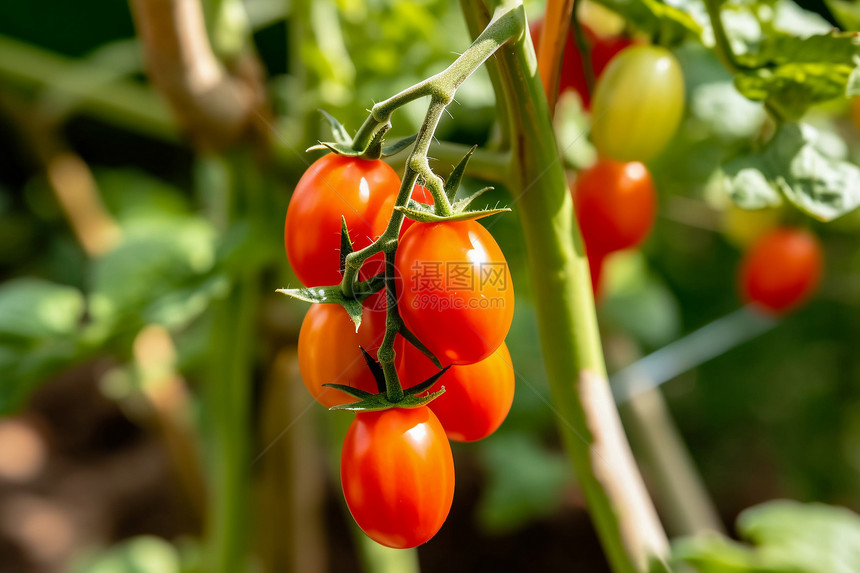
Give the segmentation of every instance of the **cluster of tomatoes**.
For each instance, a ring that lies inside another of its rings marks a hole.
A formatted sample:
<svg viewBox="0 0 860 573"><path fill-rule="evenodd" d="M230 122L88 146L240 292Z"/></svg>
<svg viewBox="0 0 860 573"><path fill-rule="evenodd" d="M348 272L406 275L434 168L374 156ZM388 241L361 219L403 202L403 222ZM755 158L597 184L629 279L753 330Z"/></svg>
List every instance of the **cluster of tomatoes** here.
<svg viewBox="0 0 860 573"><path fill-rule="evenodd" d="M404 219L394 260L395 300L402 323L446 369L428 392L444 391L425 406L358 411L342 447L341 476L344 495L354 519L366 534L383 545L399 548L413 547L428 541L444 523L453 501L454 471L450 440L473 441L486 437L499 427L512 405L515 375L504 339L512 322L514 303L512 281L503 253L489 232L473 219L424 223ZM339 284L342 216L356 251L371 244L388 226L401 182L396 173L384 162L329 154L313 163L296 186L286 217L285 246L293 270L306 288ZM328 407L357 402L350 394L326 385L339 384L374 394L386 392L385 382L367 366L362 349L374 359L386 333L387 306L393 302L383 289L364 300L361 325L357 330L345 309L337 304L313 304L302 323L298 344L300 369L305 385L317 401ZM430 358L399 334L395 339L395 366L401 383L408 389L440 373ZM365 261L359 276L366 279L383 271L384 263L380 254ZM411 198L426 205L434 203L428 190L416 185Z"/></svg>

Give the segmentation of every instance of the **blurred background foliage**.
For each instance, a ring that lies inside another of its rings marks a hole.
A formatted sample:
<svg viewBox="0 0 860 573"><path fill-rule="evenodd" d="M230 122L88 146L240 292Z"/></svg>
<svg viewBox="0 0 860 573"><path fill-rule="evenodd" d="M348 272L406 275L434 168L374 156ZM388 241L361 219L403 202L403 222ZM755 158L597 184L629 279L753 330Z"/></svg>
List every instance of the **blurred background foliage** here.
<svg viewBox="0 0 860 573"><path fill-rule="evenodd" d="M175 483L198 485L188 453L169 454L177 442L158 420L159 390L188 387L181 428L200 435L202 458L212 458L208 437L218 423L204 388L217 339L229 338L211 312L250 272L260 284L251 318L252 411L243 430L251 437L249 472L260 481L263 499L295 496L296 482L269 482L263 477L283 454L288 470L301 473L325 457L279 439L300 418L311 450L328 449L328 415L307 396L290 394L290 406L273 405L273 362L295 343L304 305L273 296L273 289L295 283L283 256L281 232L290 190L312 158L302 151L326 134L316 108L324 108L354 131L372 104L446 67L470 42L454 1L328 0L315 2L246 0L247 21L212 1L209 12L227 18L212 39L222 55L235 51L235 31L248 24L264 67L274 114L268 127L272 148L200 155L183 141L164 104L146 81L141 52L127 4L97 0L86 4L43 1L0 3L0 372L0 474L0 562L4 571L45 571L108 572L201 570L200 512ZM740 96L714 55L700 46L685 43L676 49L687 81L687 117L672 147L650 165L660 194L659 221L642 251L615 256L609 271L609 288L599 312L612 369L631 361L630 352L612 353L618 345L649 353L741 307L735 273L744 245L777 220L810 225L826 245L826 275L819 296L760 336L668 381L662 389L679 429L728 530L743 509L779 497L860 508L860 366L853 343L860 339L860 260L857 248L860 217L853 213L825 226L793 212L740 213L714 185L716 167L760 130L763 109ZM480 444L455 445L459 475L456 503L445 529L419 553L425 571L507 569L607 570L557 438L542 365L515 210L488 222L513 268L518 308L508 342L517 372L517 395L509 418L496 434ZM831 538L832 521L857 538L857 517L818 507L783 504L741 513L738 533L761 551L717 539L685 543L678 551L706 573L727 571L846 572L860 569L784 558L779 528L807 532L812 546ZM436 137L469 145L492 141L495 109L489 77L483 69L463 85ZM359 567L333 476L316 495L325 538L317 546L283 542L311 572L317 551L338 572ZM86 248L61 199L66 183L94 188L108 220L102 233L109 248ZM557 129L564 158L573 168L587 165L595 156L582 132L587 123L575 98L561 101ZM834 153L858 161L860 146L845 103L815 108L809 119L832 138ZM392 136L411 135L424 114L417 102L396 115ZM800 29L828 26L822 18L783 0ZM132 460L155 472L84 472ZM112 491L87 509L69 500ZM279 552L269 547L255 566L278 571L266 557ZM501 185L488 202L511 202ZM526 2L529 16L541 15L541 1ZM833 1L835 14L851 13L850 3ZM260 532L269 523L258 513L249 522ZM149 482L143 493L128 485L138 477ZM65 152L81 160L57 164ZM839 562L857 564L856 554Z"/></svg>

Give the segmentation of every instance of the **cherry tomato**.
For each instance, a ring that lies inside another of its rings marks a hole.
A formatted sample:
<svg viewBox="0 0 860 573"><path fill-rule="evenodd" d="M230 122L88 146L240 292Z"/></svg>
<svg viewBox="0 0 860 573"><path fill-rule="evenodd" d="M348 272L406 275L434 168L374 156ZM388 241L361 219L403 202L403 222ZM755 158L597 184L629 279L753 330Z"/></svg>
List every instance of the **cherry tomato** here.
<svg viewBox="0 0 860 573"><path fill-rule="evenodd" d="M569 90L575 90L579 95L585 109L589 109L591 105L591 96L589 92L583 67L581 54L578 48L574 32L570 30L565 45L560 80L559 93ZM583 23L582 27L591 50L590 54L592 66L595 78L599 78L611 60L626 47L633 45L633 40L623 37L606 37L598 35ZM530 27L532 43L537 48L543 25L543 17L533 23Z"/></svg>
<svg viewBox="0 0 860 573"><path fill-rule="evenodd" d="M345 217L355 249L369 245L378 233L373 226L377 213L386 200L397 193L401 181L395 171L381 160L367 160L330 154L319 159L310 166L296 186L287 211L284 235L286 251L291 265L299 280L306 286L334 285L340 281L339 260L341 217ZM373 269L363 272L362 276L368 277L373 274L370 270L378 270L381 260L380 256Z"/></svg>
<svg viewBox="0 0 860 573"><path fill-rule="evenodd" d="M385 230L392 215L396 200L396 196L392 196L382 205L375 219L373 227L377 233L376 238ZM430 191L421 185L415 185L412 194L412 199L420 203L427 205L434 205L434 200ZM399 236L402 237L406 230L413 225L415 221L404 217Z"/></svg>
<svg viewBox="0 0 860 573"><path fill-rule="evenodd" d="M580 173L573 187L573 197L577 217L589 257L601 258L612 252L636 246L643 241L652 228L656 210L656 194L650 174L643 163L633 162L624 163L603 159Z"/></svg>
<svg viewBox="0 0 860 573"><path fill-rule="evenodd" d="M464 442L470 442L485 438L494 432L506 418L513 401L515 385L515 377L510 355L506 345L502 343L490 356L474 364L453 365L429 391L434 393L444 386L446 391L428 405L442 424L449 439ZM439 371L434 364L415 347L401 339L397 354L398 372L404 385L409 386L423 382Z"/></svg>
<svg viewBox="0 0 860 573"><path fill-rule="evenodd" d="M775 313L786 312L798 306L810 296L820 282L823 265L823 253L819 242L815 236L807 230L794 228L779 228L765 235L757 241L745 255L741 265L740 276L742 294L746 300Z"/></svg>
<svg viewBox="0 0 860 573"><path fill-rule="evenodd" d="M680 123L684 109L684 82L680 65L672 53L662 47L637 45L623 50L613 59L597 82L593 98L591 138L600 155L621 161L645 161L658 155L673 137Z"/></svg>
<svg viewBox="0 0 860 573"><path fill-rule="evenodd" d="M337 304L313 304L305 316L300 331L298 343L299 367L304 384L315 399L326 407L355 402L355 398L339 390L321 386L330 383L347 385L377 394L377 386L374 378L367 366L359 347L364 347L374 358L384 336L385 326L384 293L378 293L365 300L361 325L358 332L345 309Z"/></svg>
<svg viewBox="0 0 860 573"><path fill-rule="evenodd" d="M341 477L345 499L355 521L366 534L380 544L395 548L410 548L427 542L439 530L446 519L452 504L455 480L452 453L442 425L430 409L425 406L412 409L393 409L358 413L350 426L342 448Z"/></svg>
<svg viewBox="0 0 860 573"><path fill-rule="evenodd" d="M402 237L395 259L395 276L398 280L399 310L405 325L442 361L455 364L467 364L483 360L502 344L512 322L514 306L514 295L511 277L504 255L490 233L475 220L413 225Z"/></svg>

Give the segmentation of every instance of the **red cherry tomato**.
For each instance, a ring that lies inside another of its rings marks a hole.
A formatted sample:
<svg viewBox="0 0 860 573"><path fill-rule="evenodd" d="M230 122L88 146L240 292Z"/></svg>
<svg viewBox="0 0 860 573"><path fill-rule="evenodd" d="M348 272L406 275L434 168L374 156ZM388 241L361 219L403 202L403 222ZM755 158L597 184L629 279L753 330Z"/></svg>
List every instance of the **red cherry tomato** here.
<svg viewBox="0 0 860 573"><path fill-rule="evenodd" d="M578 93L585 109L590 109L591 101L581 57L572 29L566 41L562 64L559 93L572 89ZM590 55L595 79L599 77L612 59L622 50L634 43L631 39L623 37L602 37L593 32L590 28L583 24L583 30L591 50ZM543 24L543 17L530 25L530 32L533 45L537 48Z"/></svg>
<svg viewBox="0 0 860 573"><path fill-rule="evenodd" d="M373 227L377 233L376 238L385 230L392 215L396 200L396 196L392 196L382 205L375 219ZM433 197L430 191L421 185L415 185L412 194L412 199L420 203L427 205L434 205ZM406 230L413 225L415 221L404 217L399 236L402 237Z"/></svg>
<svg viewBox="0 0 860 573"><path fill-rule="evenodd" d="M510 273L504 256L490 233L474 220L413 225L402 237L395 259L395 276L398 280L399 310L404 323L441 361L456 364L467 364L483 360L502 344L512 322L514 306L514 294Z"/></svg>
<svg viewBox="0 0 860 573"><path fill-rule="evenodd" d="M792 228L779 228L765 235L757 241L745 255L741 265L740 275L741 289L746 300L775 313L782 313L795 308L808 298L816 288L820 281L823 265L823 256L820 244L816 237L807 230Z"/></svg>
<svg viewBox="0 0 860 573"><path fill-rule="evenodd" d="M449 439L464 442L470 442L485 438L494 432L506 418L513 401L515 385L515 377L510 355L506 345L502 343L490 356L474 364L453 365L429 391L434 393L444 386L446 391L428 405L442 424ZM398 372L404 385L409 386L422 382L439 372L432 361L406 341L402 339L397 355Z"/></svg>
<svg viewBox="0 0 860 573"><path fill-rule="evenodd" d="M355 521L366 534L380 544L395 548L409 548L425 543L435 535L446 519L452 503L455 479L451 448L441 424L429 408L419 407L412 409L395 409L358 413L350 427L343 445L341 460L341 478L345 499Z"/></svg>
<svg viewBox="0 0 860 573"><path fill-rule="evenodd" d="M652 227L656 210L656 195L652 179L647 169L642 163L634 162L625 163L602 159L592 167L580 173L573 187L573 195L577 217L589 256L601 257L612 252L636 246L646 237Z"/></svg>
<svg viewBox="0 0 860 573"><path fill-rule="evenodd" d="M340 281L339 260L341 217L345 217L355 249L366 247L384 228L378 232L372 227L382 204L398 191L401 182L395 171L381 160L367 160L330 154L319 159L310 166L296 186L287 211L284 235L286 251L291 265L299 280L306 286L334 285ZM369 277L382 265L380 256L367 270L361 276Z"/></svg>
<svg viewBox="0 0 860 573"><path fill-rule="evenodd" d="M365 300L360 329L356 334L355 326L344 308L336 304L313 304L304 318L299 335L298 346L299 367L304 384L315 399L326 407L355 402L355 398L337 389L323 387L322 384L342 384L377 394L377 385L358 346L364 347L374 358L384 336L385 328L384 293L378 293Z"/></svg>

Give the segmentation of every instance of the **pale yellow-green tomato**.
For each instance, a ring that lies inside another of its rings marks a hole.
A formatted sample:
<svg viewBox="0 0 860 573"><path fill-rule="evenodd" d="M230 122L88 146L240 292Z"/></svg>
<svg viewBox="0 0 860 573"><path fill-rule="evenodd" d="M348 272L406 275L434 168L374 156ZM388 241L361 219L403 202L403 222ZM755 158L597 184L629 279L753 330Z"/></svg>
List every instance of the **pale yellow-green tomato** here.
<svg viewBox="0 0 860 573"><path fill-rule="evenodd" d="M597 82L593 98L591 139L601 156L621 161L646 161L658 155L674 136L683 115L684 107L684 85L683 76L679 63L672 53L661 47L645 45L637 45L625 49L612 60Z"/></svg>

